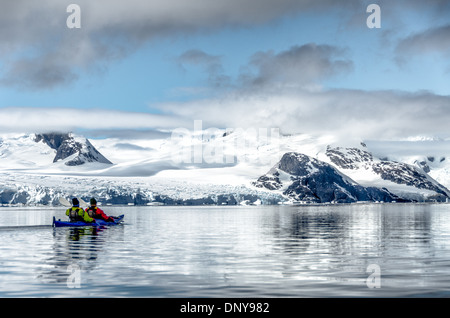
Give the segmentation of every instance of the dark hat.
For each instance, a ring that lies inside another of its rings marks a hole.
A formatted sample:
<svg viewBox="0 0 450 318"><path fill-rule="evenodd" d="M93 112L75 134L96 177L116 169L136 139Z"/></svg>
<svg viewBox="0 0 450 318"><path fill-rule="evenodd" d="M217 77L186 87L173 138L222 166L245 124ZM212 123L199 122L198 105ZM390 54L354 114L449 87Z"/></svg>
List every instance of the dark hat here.
<svg viewBox="0 0 450 318"><path fill-rule="evenodd" d="M79 206L79 202L77 198L73 198L72 201L73 206Z"/></svg>
<svg viewBox="0 0 450 318"><path fill-rule="evenodd" d="M90 204L92 205L96 205L97 203L96 199L95 198L91 198L90 200Z"/></svg>

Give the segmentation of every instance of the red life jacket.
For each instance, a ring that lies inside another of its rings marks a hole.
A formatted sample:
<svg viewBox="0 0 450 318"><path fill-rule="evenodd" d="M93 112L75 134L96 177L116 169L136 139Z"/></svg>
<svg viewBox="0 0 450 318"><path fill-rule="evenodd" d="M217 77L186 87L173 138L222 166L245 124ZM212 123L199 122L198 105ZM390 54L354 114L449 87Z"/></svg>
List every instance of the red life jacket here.
<svg viewBox="0 0 450 318"><path fill-rule="evenodd" d="M104 220L105 221L114 221L113 218L107 216L101 209L96 206L92 206L88 208L87 207L86 211L91 218Z"/></svg>

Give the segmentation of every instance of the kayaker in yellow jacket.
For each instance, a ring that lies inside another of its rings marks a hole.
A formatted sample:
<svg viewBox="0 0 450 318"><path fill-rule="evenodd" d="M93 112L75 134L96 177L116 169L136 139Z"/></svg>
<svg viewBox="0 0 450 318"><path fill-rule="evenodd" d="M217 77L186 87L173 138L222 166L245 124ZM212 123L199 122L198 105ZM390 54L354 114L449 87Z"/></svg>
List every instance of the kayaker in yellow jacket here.
<svg viewBox="0 0 450 318"><path fill-rule="evenodd" d="M66 211L66 215L69 216L71 222L75 222L80 221L88 223L94 222L96 221L87 214L83 209L79 207L79 202L77 198L73 198L72 200L72 204L73 206Z"/></svg>

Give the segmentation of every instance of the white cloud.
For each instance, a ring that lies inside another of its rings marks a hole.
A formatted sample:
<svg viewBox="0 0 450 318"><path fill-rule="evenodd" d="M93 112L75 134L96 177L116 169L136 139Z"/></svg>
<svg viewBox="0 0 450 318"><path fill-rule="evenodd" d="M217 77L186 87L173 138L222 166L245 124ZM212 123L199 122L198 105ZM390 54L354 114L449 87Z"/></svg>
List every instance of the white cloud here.
<svg viewBox="0 0 450 318"><path fill-rule="evenodd" d="M235 94L219 99L212 99L183 103L166 103L160 105L161 110L190 120L202 119L205 127L232 128L240 128L254 127L267 128L271 127L280 128L281 133L304 133L322 135L332 135L341 140L352 139L395 139L421 135L429 135L450 136L450 114L447 109L450 102L450 96L440 96L424 92L415 94L392 91L377 91L373 92L350 90L311 91L301 90L290 91L286 90L279 94Z"/></svg>
<svg viewBox="0 0 450 318"><path fill-rule="evenodd" d="M23 133L62 131L62 132L73 131L80 129L105 131L110 129L127 131L131 129L170 129L182 126L186 126L190 124L187 120L176 116L119 111L95 109L52 108L8 107L10 108L0 108L0 132L18 132Z"/></svg>
<svg viewBox="0 0 450 318"><path fill-rule="evenodd" d="M243 93L234 92L220 98L198 100L186 102L164 103L158 106L162 114L153 114L91 109L41 108L25 108L13 107L0 109L0 132L37 132L86 130L91 134L123 130L129 138L135 132L139 137L142 131L153 131L157 129L168 131L177 128L193 129L195 120L202 120L203 129L212 127L221 128L279 128L282 134L303 133L318 135L331 135L341 141L393 139L397 140L415 136L436 136L446 138L450 137L450 114L447 109L450 104L450 96L440 96L425 92L417 93L409 93L394 91L377 91L373 92L352 90L336 90L322 91L292 90L286 89L278 94L268 94L251 92Z"/></svg>

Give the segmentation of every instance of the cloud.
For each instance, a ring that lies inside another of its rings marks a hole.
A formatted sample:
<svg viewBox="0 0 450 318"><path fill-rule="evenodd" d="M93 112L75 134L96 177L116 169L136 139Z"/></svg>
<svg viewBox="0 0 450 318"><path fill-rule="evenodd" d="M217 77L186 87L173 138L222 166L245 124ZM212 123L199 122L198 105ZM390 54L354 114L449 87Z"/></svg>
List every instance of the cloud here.
<svg viewBox="0 0 450 318"><path fill-rule="evenodd" d="M214 89L225 88L239 91L248 90L268 91L281 89L285 87L310 88L319 87L321 82L335 76L345 74L353 70L353 62L346 58L346 50L335 46L309 43L302 45L297 45L281 52L267 51L257 52L251 56L247 64L243 65L239 74L236 78L226 75L222 63L221 57L212 55L200 50L193 49L185 52L178 57L177 61L182 68L193 65L203 67L206 74L208 85Z"/></svg>
<svg viewBox="0 0 450 318"><path fill-rule="evenodd" d="M229 86L229 90L221 91L217 97L186 102L159 104L161 114L151 114L98 110L83 110L56 108L0 108L0 132L15 131L26 132L82 129L101 132L119 128L131 135L137 129L171 129L179 127L191 128L195 119L204 120L204 127L279 127L285 133L334 134L343 138L397 138L426 134L449 134L448 126L450 97L421 92L415 94L393 91L327 90L319 89L322 81L351 72L354 65L344 48L323 44L310 43L291 47L281 52L261 51L254 54L235 79L227 75L220 56L193 49L179 55L177 61L183 67L202 67L212 88ZM3 2L0 12L0 84L29 89L49 89L75 82L85 72L103 71L111 61L124 58L150 41L213 32L222 28L249 28L287 16L312 11L326 14L331 10L336 10L356 19L361 28L365 28L366 7L371 1L347 0L236 0L222 1L198 0L182 1L178 0L152 1L130 0L78 0L82 13L82 29L69 30L66 26L66 7L74 1L48 0L35 1L16 0ZM397 47L397 55L407 54L418 55L431 52L448 54L450 25L444 25L402 38ZM442 0L420 1L403 1L380 1L383 19L405 9L418 12L432 10L436 16L448 18L450 2ZM397 37L405 33L398 31Z"/></svg>
<svg viewBox="0 0 450 318"><path fill-rule="evenodd" d="M43 0L39 1L17 0L3 2L0 14L0 63L2 67L0 74L0 84L26 88L47 89L70 83L76 80L81 72L97 69L105 69L109 62L126 57L150 41L215 31L224 28L252 27L302 12L314 10L323 11L352 9L361 3L356 0L346 1L324 0L317 1L307 0L230 0L226 1L192 0L187 1L173 0L159 1L123 0L79 0L75 2L81 7L81 29L67 29L66 20L69 15L65 10L73 1L64 0Z"/></svg>
<svg viewBox="0 0 450 318"><path fill-rule="evenodd" d="M62 85L70 83L78 79L78 74L73 70L73 66L67 64L67 62L62 60L59 55L50 54L32 58L25 58L14 61L4 75L4 77L0 79L0 84L7 86L14 86L26 89L44 89L51 88L57 85Z"/></svg>
<svg viewBox="0 0 450 318"><path fill-rule="evenodd" d="M365 28L366 8L370 1L352 0L236 0L221 1L201 0L152 0L148 1L134 0L76 0L81 9L81 29L67 29L66 22L68 15L65 8L74 1L64 0L44 0L38 1L16 0L2 2L0 13L0 84L31 89L49 89L74 82L80 77L82 72L107 69L109 62L128 56L150 41L156 41L161 39L182 37L216 31L225 28L250 28L290 16L307 13L330 14L336 12L342 17L341 26L345 25L345 21L355 20L360 28ZM431 0L426 2L415 0L391 2L379 0L384 16L395 16L405 10L418 10L447 18L450 11L449 1L444 0ZM213 77L217 85L227 78Z"/></svg>
<svg viewBox="0 0 450 318"><path fill-rule="evenodd" d="M163 130L161 130L150 128L145 127L133 126L128 125L127 127L114 127L106 129L102 128L90 127L90 129L83 128L83 129L80 133L96 138L107 138L132 139L143 139L147 140L158 139L170 138L171 135L170 126L163 126L159 128Z"/></svg>
<svg viewBox="0 0 450 318"><path fill-rule="evenodd" d="M446 55L450 55L450 24L442 26L428 29L422 32L412 35L401 40L398 44L396 49L398 55L419 55L431 53L441 53Z"/></svg>
<svg viewBox="0 0 450 318"><path fill-rule="evenodd" d="M299 46L294 46L287 50L276 54L273 52L259 52L253 55L250 62L250 67L256 68L256 73L252 74L247 73L242 76L247 85L258 87L277 86L291 86L304 87L307 85L316 84L321 81L335 75L349 72L353 67L353 62L347 59L338 59L345 55L343 49L328 45L318 45L314 43L310 43Z"/></svg>
<svg viewBox="0 0 450 318"><path fill-rule="evenodd" d="M221 57L208 54L201 50L192 49L185 52L179 56L177 60L180 66L184 69L188 65L192 65L196 66L203 67L206 74L208 78L208 84L214 87L228 86L230 81L230 76L225 75L223 66L222 65Z"/></svg>
<svg viewBox="0 0 450 318"><path fill-rule="evenodd" d="M180 103L164 103L159 106L166 114L172 114L191 120L202 120L204 128L208 127L229 128L280 128L281 133L289 134L296 133L302 133L322 135L332 135L341 140L380 139L397 139L420 135L431 135L450 136L450 129L448 125L450 118L448 107L450 100L450 96L440 96L425 92L417 93L410 93L391 91L376 91L344 90L315 91L294 89L289 92L285 92L278 94L232 94L223 98Z"/></svg>
<svg viewBox="0 0 450 318"><path fill-rule="evenodd" d="M186 120L175 115L154 114L120 111L96 109L51 108L8 107L10 108L0 108L0 132L12 132L25 133L61 131L62 132L82 130L93 131L98 131L105 134L109 130L123 130L128 136L130 134L129 130L137 131L144 129L150 130L165 129L172 129L177 127L190 125L190 121Z"/></svg>
<svg viewBox="0 0 450 318"><path fill-rule="evenodd" d="M144 147L129 143L117 143L113 146L117 149L120 150L131 150L146 151L150 151L155 149L148 147Z"/></svg>
<svg viewBox="0 0 450 318"><path fill-rule="evenodd" d="M212 32L226 28L249 28L287 17L307 13L330 14L338 11L341 18L341 27L351 20L358 21L346 26L365 28L366 8L371 1L367 0L234 0L222 1L200 0L151 0L147 1L135 0L76 0L81 9L81 29L67 29L66 22L68 15L65 8L74 1L66 0L42 0L38 1L16 0L2 2L0 13L0 84L18 87L41 89L48 89L72 83L78 79L81 73L92 70L105 70L111 61L124 58L150 41ZM428 1L412 0L389 1L379 0L383 15L401 19L403 12L410 10L447 19L450 12L450 3L446 0L432 0ZM437 42L433 45L438 49L440 36L435 35ZM403 46L413 45L414 39L410 39Z"/></svg>
<svg viewBox="0 0 450 318"><path fill-rule="evenodd" d="M300 133L332 136L342 143L363 140L396 140L418 136L449 138L450 134L448 105L450 104L450 96L440 96L428 92L410 93L395 91L369 91L340 89L336 90L316 91L297 89L278 93L260 94L253 91L241 92L233 92L219 98L214 98L184 102L164 103L159 105L160 114L152 114L105 110L84 110L60 108L0 108L0 133L19 132L80 131L87 132L91 135L133 138L170 137L170 131L177 128L194 129L194 120L202 120L203 129L212 128L279 128L282 134L295 134ZM163 131L162 135L156 131Z"/></svg>

